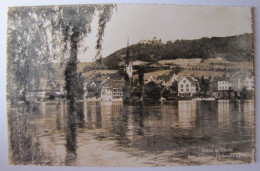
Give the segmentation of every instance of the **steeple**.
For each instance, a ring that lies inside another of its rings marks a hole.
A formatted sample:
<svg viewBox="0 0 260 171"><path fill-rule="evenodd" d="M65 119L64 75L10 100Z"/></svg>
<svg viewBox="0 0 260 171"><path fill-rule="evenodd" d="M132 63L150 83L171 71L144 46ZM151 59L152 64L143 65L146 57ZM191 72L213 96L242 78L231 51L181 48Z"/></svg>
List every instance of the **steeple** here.
<svg viewBox="0 0 260 171"><path fill-rule="evenodd" d="M129 52L129 35L127 38L127 47L126 60L126 65L128 66L130 61Z"/></svg>
<svg viewBox="0 0 260 171"><path fill-rule="evenodd" d="M127 49L126 56L125 60L126 60L125 70L129 77L130 79L132 77L133 73L132 66L130 62L129 49L129 36L127 39Z"/></svg>

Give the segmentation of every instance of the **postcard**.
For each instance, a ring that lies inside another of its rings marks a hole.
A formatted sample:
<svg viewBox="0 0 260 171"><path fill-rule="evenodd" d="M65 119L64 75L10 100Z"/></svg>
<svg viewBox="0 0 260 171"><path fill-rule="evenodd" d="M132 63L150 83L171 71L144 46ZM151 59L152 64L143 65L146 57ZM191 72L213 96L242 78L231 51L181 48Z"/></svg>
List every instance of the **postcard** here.
<svg viewBox="0 0 260 171"><path fill-rule="evenodd" d="M84 5L76 5L34 6L10 7L8 11L7 46L7 95L8 143L9 165L71 166L140 167L234 164L248 164L254 162L255 148L255 97L253 32L252 25L252 9L248 7L159 5L137 4L98 4Z"/></svg>

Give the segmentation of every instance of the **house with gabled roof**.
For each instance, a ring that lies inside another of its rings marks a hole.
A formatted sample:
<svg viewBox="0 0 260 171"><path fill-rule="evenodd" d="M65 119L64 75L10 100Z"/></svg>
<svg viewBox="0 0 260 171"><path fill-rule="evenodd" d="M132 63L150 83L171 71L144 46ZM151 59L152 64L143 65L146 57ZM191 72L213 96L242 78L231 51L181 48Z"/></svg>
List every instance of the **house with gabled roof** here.
<svg viewBox="0 0 260 171"><path fill-rule="evenodd" d="M170 80L172 83L176 81L178 81L179 75L174 73Z"/></svg>
<svg viewBox="0 0 260 171"><path fill-rule="evenodd" d="M231 90L233 88L233 84L230 82L229 78L228 78L224 76L220 77L216 77L213 81L213 90L214 92L219 91L224 91Z"/></svg>
<svg viewBox="0 0 260 171"><path fill-rule="evenodd" d="M252 90L250 91L254 90L254 76L249 77L251 76L247 76L244 81L244 86L246 89L247 90Z"/></svg>
<svg viewBox="0 0 260 171"><path fill-rule="evenodd" d="M188 76L184 76L179 78L178 79L178 96L183 97L191 97L195 94L197 93L199 86L198 82L194 77Z"/></svg>
<svg viewBox="0 0 260 171"><path fill-rule="evenodd" d="M94 81L89 85L92 87L96 87L96 83Z"/></svg>
<svg viewBox="0 0 260 171"><path fill-rule="evenodd" d="M155 82L156 80L156 78L151 75L150 76L146 81L145 79L146 83L153 82L151 81Z"/></svg>
<svg viewBox="0 0 260 171"><path fill-rule="evenodd" d="M102 86L101 91L101 101L111 101L113 97L112 89L110 87L106 86Z"/></svg>
<svg viewBox="0 0 260 171"><path fill-rule="evenodd" d="M179 75L174 73L172 77L167 81L165 85L168 87L172 86L172 85L176 80L177 82L180 76Z"/></svg>
<svg viewBox="0 0 260 171"><path fill-rule="evenodd" d="M101 101L122 101L123 99L123 91L124 81L118 80L111 80L107 82L102 86L101 91Z"/></svg>

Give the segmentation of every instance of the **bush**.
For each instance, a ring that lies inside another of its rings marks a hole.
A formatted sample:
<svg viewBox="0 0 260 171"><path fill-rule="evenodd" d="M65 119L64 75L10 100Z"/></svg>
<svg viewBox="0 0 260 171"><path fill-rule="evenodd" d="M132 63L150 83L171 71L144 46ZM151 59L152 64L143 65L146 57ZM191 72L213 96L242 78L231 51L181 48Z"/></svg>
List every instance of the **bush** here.
<svg viewBox="0 0 260 171"><path fill-rule="evenodd" d="M152 81L145 85L144 89L145 95L148 99L157 101L158 100L161 98L161 89L156 83Z"/></svg>

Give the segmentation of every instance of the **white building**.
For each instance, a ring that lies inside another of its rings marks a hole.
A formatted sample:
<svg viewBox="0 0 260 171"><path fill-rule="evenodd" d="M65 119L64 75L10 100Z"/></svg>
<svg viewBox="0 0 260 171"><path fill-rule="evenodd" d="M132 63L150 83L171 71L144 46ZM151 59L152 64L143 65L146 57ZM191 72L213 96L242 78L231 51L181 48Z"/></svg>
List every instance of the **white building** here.
<svg viewBox="0 0 260 171"><path fill-rule="evenodd" d="M234 88L233 84L225 77L222 77L215 79L213 85L214 92L215 91L225 91L230 90Z"/></svg>
<svg viewBox="0 0 260 171"><path fill-rule="evenodd" d="M244 87L248 90L254 90L254 76L250 77L246 77L244 81Z"/></svg>
<svg viewBox="0 0 260 171"><path fill-rule="evenodd" d="M224 90L229 90L230 88L231 86L232 88L232 84L227 80L221 80L217 82L218 84L218 90L221 90L219 91Z"/></svg>
<svg viewBox="0 0 260 171"><path fill-rule="evenodd" d="M172 83L176 81L178 81L179 76L175 74L173 74L172 78L170 80Z"/></svg>
<svg viewBox="0 0 260 171"><path fill-rule="evenodd" d="M123 92L122 88L119 87L111 88L107 86L103 86L101 89L101 101L122 101L123 99Z"/></svg>
<svg viewBox="0 0 260 171"><path fill-rule="evenodd" d="M191 77L185 77L185 76L181 78L180 79L178 83L178 96L185 97L190 97L194 95L197 91L198 84L197 83L196 79Z"/></svg>
<svg viewBox="0 0 260 171"><path fill-rule="evenodd" d="M155 79L152 75L148 78L147 83L151 82L155 82Z"/></svg>
<svg viewBox="0 0 260 171"><path fill-rule="evenodd" d="M128 65L125 65L125 70L129 77L130 79L133 75L133 71L132 64L131 65L130 61Z"/></svg>
<svg viewBox="0 0 260 171"><path fill-rule="evenodd" d="M113 99L111 100L116 101L122 101L123 99L123 90L124 89L120 88L116 87L118 88L113 88L113 96L112 94L113 98L112 96Z"/></svg>
<svg viewBox="0 0 260 171"><path fill-rule="evenodd" d="M102 86L101 91L101 101L111 101L113 97L113 94L112 89L107 86Z"/></svg>
<svg viewBox="0 0 260 171"><path fill-rule="evenodd" d="M94 81L93 81L90 86L92 87L96 87L96 85Z"/></svg>

